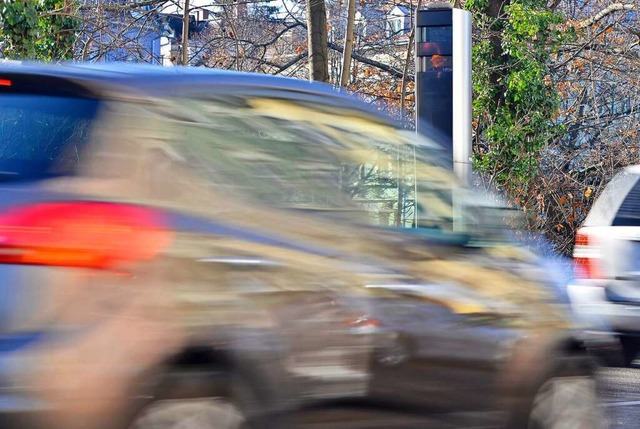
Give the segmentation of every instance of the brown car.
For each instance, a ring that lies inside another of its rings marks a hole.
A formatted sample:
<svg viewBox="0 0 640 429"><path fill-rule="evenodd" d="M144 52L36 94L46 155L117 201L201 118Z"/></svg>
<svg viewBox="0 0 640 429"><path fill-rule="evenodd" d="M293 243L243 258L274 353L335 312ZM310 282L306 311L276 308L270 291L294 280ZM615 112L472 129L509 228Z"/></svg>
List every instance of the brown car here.
<svg viewBox="0 0 640 429"><path fill-rule="evenodd" d="M531 254L505 240L467 190L457 185L434 137L416 135L354 98L322 86L292 79L194 69L114 66L4 64L0 70L0 427L95 428L174 428L229 429L239 427L396 427L595 428L604 425L596 403L592 366L572 326Z"/></svg>

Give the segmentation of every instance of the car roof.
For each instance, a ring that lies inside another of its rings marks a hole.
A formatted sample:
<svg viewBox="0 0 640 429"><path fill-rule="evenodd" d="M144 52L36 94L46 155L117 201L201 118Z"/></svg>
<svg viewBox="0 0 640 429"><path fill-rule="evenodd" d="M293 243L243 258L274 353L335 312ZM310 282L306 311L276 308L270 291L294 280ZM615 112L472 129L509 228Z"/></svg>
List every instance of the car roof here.
<svg viewBox="0 0 640 429"><path fill-rule="evenodd" d="M604 189L594 202L582 226L611 226L625 201L636 186L640 172L640 165L632 165L620 170L607 184Z"/></svg>
<svg viewBox="0 0 640 429"><path fill-rule="evenodd" d="M67 62L59 64L6 60L0 59L0 79L9 79L13 76L24 76L39 90L39 77L42 77L42 91L47 91L47 85L55 86L58 79L73 83L74 87L100 97L142 97L151 97L168 98L181 96L187 98L215 98L223 94L232 96L238 94L279 98L300 102L319 103L332 109L352 109L384 124L400 128L405 128L401 123L373 105L365 102L359 97L342 90L337 90L328 84L308 81L289 77L197 67L172 66L168 67L148 64L122 63L114 62L100 63ZM451 147L450 138L428 123L423 123L421 134L440 146L451 156Z"/></svg>
<svg viewBox="0 0 640 429"><path fill-rule="evenodd" d="M286 91L289 99L321 98L325 103L364 111L386 121L390 121L389 117L370 107L360 99L343 91L337 91L331 85L287 77L196 67L185 67L179 66L167 67L145 64L113 63L65 63L57 65L32 62L0 61L0 78L15 74L65 79L85 86L107 88L114 90L127 88L138 94L153 96L168 97L180 95L205 97L209 94L219 94L222 90L229 91L236 89L269 92Z"/></svg>
<svg viewBox="0 0 640 429"><path fill-rule="evenodd" d="M638 165L631 165L626 167L625 170L629 173L636 175L640 175L640 164L636 164Z"/></svg>

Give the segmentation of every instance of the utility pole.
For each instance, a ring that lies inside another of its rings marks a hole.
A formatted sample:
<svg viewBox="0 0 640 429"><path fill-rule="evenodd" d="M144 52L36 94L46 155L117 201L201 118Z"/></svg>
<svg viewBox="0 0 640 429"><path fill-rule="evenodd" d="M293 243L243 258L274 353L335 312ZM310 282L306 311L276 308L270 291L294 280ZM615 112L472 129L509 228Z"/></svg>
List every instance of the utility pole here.
<svg viewBox="0 0 640 429"><path fill-rule="evenodd" d="M324 82L328 81L328 51L327 34L326 13L325 0L307 0L307 17L308 39L309 64L310 80Z"/></svg>
<svg viewBox="0 0 640 429"><path fill-rule="evenodd" d="M182 65L187 66L189 62L188 44L189 30L189 0L184 0L183 20L182 43Z"/></svg>
<svg viewBox="0 0 640 429"><path fill-rule="evenodd" d="M353 48L354 36L355 12L356 3L355 0L348 0L348 6L347 23L345 41L343 56L343 62L340 86L345 87L348 83L350 74L351 56Z"/></svg>

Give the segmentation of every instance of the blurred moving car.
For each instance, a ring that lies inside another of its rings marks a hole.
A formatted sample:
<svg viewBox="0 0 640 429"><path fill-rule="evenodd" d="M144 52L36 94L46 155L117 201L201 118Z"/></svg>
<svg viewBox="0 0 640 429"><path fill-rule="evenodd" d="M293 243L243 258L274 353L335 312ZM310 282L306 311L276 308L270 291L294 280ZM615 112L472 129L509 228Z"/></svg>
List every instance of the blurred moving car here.
<svg viewBox="0 0 640 429"><path fill-rule="evenodd" d="M581 316L587 328L596 336L605 337L612 333L619 340L625 365L636 365L640 344L640 166L631 166L620 171L609 183L594 203L581 229L577 232L574 250L574 259L576 268L575 279L568 287L569 296L576 313Z"/></svg>
<svg viewBox="0 0 640 429"><path fill-rule="evenodd" d="M381 427L380 414L386 414L389 427L459 427L534 428L601 427L590 362L563 307L556 304L545 277L527 251L501 240L496 230L484 227L481 211L466 190L457 186L435 141L402 128L359 101L322 86L298 80L236 73L142 67L3 65L0 76L0 426L63 428L168 428L303 427L304 410L342 408L376 411L370 427ZM354 427L353 416L346 411L315 422L313 427ZM362 412L357 427L368 427ZM410 416L413 426L398 417Z"/></svg>

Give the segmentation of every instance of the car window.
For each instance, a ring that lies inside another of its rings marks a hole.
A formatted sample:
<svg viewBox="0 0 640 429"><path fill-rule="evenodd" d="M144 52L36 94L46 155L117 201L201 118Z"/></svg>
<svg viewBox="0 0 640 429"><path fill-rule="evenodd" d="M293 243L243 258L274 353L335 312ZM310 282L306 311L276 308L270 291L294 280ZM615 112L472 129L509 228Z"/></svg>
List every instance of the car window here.
<svg viewBox="0 0 640 429"><path fill-rule="evenodd" d="M0 181L9 181L38 179L72 172L77 164L83 149L89 137L89 132L98 108L98 101L93 99L54 96L37 94L3 93L0 97Z"/></svg>
<svg viewBox="0 0 640 429"><path fill-rule="evenodd" d="M449 230L453 228L453 191L457 188L452 174L442 159L443 153L436 143L364 112L287 100L246 97L242 102L187 100L181 101L182 106L195 113L191 119L178 123L178 137L173 143L173 148L192 168L196 169L218 187L239 198L245 196L274 206L334 215L338 214L383 227L419 227Z"/></svg>
<svg viewBox="0 0 640 429"><path fill-rule="evenodd" d="M612 224L614 226L640 226L640 182L638 181L636 175L636 180L634 185L626 195L616 214Z"/></svg>

